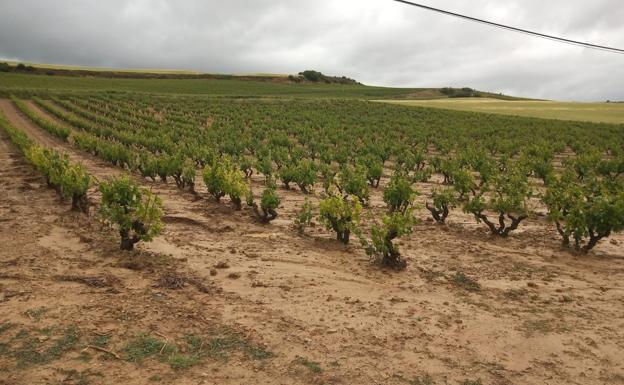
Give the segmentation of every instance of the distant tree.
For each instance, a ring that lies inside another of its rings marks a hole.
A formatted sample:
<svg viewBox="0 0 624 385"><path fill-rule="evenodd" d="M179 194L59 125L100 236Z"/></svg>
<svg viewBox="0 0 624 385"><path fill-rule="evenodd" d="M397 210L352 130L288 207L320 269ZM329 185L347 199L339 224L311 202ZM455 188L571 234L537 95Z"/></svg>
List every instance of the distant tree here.
<svg viewBox="0 0 624 385"><path fill-rule="evenodd" d="M312 70L307 70L300 73L300 75L304 77L307 80L313 82L319 82L322 80L324 80L325 76L320 72Z"/></svg>

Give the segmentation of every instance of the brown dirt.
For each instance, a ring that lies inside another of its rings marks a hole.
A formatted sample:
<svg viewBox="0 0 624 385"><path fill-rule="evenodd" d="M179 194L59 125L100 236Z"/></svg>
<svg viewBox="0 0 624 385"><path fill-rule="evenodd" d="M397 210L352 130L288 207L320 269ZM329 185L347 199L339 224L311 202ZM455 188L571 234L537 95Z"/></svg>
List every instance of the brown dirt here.
<svg viewBox="0 0 624 385"><path fill-rule="evenodd" d="M110 348L118 353L131 336L144 332L178 341L187 333L210 335L218 328L229 327L276 355L266 360L253 360L236 353L227 362L210 358L188 369L176 371L158 360L147 360L141 365L117 360L92 350L93 361L78 361L87 339L56 361L17 369L14 359L0 353L0 384L78 383L77 375L86 375L90 384L144 384L157 374L165 384L420 384L429 374L435 384L453 384L479 379L485 384L621 384L624 378L624 299L624 236L618 235L604 242L589 256L576 256L560 248L555 230L540 216L529 219L510 239L492 239L470 216L452 211L447 227L427 222L425 209L420 212L421 221L411 238L400 242L409 260L408 270L400 273L382 270L370 262L359 247L337 245L330 233L316 226L300 237L289 226L304 196L297 191L279 190L282 200L278 219L268 225L257 224L247 209L237 213L227 205L180 192L174 186L137 179L163 197L166 212L164 233L150 244L141 244L133 255L118 251L114 233L90 218L71 213L30 169L2 135L0 142L0 325L10 322L17 325L0 335L0 343L15 331L76 326L84 336L111 335ZM68 151L72 158L83 161L91 173L101 178L123 172L52 138L21 115L8 101L0 101L0 108L13 123L47 146ZM473 291L452 278L458 270L480 283L480 290ZM58 277L101 277L108 285L98 286ZM373 210L382 209L380 189L373 191ZM199 279L209 290L200 290L192 282ZM427 192L433 185L425 183L418 188ZM48 309L39 317L34 309ZM215 269L223 261L229 268ZM319 363L319 371L309 362Z"/></svg>

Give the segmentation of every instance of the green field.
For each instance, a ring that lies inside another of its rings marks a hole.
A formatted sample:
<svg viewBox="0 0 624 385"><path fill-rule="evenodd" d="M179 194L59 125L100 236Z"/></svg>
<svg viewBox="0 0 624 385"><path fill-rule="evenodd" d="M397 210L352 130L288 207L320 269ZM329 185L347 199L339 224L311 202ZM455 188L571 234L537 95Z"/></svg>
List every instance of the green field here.
<svg viewBox="0 0 624 385"><path fill-rule="evenodd" d="M120 69L105 67L91 67L70 65L50 64L45 64L29 62L7 61L0 60L9 64L15 66L21 63L28 66L32 66L36 68L47 69L72 70L91 71L109 71L129 73L145 73L168 74L199 74L200 72L188 70L153 69L144 68L136 69Z"/></svg>
<svg viewBox="0 0 624 385"><path fill-rule="evenodd" d="M224 97L263 97L361 99L401 99L418 100L448 98L439 88L398 88L371 86L360 84L333 84L307 82L295 83L284 80L285 75L264 74L244 75L213 75L218 78L161 78L107 77L104 72L95 72L91 75L82 73L78 76L67 76L63 74L47 75L43 73L33 74L14 72L4 73L0 72L0 94L6 97L12 94L23 96L49 94L69 94L97 92L130 92L134 93L196 95ZM480 92L481 95L508 100L517 100L511 96ZM133 71L114 70L118 73L129 73ZM152 74L166 74L166 72L152 72ZM194 74L178 74L182 76ZM254 77L262 78L255 81Z"/></svg>
<svg viewBox="0 0 624 385"><path fill-rule="evenodd" d="M409 96L423 92L431 93L430 89L392 88L357 85L322 84L309 83L301 84L265 81L205 79L135 79L90 77L34 75L14 73L0 73L0 92L5 94L16 93L22 94L28 92L37 93L46 92L57 93L102 91L133 92L157 94L184 94L218 96L228 96L251 97L257 96L270 97L305 97L358 98L363 99L382 98L397 98ZM435 94L439 94L436 89Z"/></svg>
<svg viewBox="0 0 624 385"><path fill-rule="evenodd" d="M589 103L545 101L508 101L486 98L459 98L457 99L414 100L389 101L389 102L403 105L440 108L447 109L479 112L521 116L563 120L614 123L624 123L624 103Z"/></svg>

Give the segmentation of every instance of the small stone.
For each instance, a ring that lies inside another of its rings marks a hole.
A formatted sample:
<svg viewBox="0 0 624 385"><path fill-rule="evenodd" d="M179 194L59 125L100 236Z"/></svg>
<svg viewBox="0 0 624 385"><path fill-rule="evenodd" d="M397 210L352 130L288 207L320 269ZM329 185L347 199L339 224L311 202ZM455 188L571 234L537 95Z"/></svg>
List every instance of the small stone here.
<svg viewBox="0 0 624 385"><path fill-rule="evenodd" d="M233 272L228 275L228 278L233 279L239 279L241 276L241 274L237 272Z"/></svg>
<svg viewBox="0 0 624 385"><path fill-rule="evenodd" d="M229 264L225 261L219 261L215 266L215 268L220 269L226 269L230 268Z"/></svg>
<svg viewBox="0 0 624 385"><path fill-rule="evenodd" d="M210 270L210 275L212 276L216 276L217 274L217 270L213 268L213 269Z"/></svg>

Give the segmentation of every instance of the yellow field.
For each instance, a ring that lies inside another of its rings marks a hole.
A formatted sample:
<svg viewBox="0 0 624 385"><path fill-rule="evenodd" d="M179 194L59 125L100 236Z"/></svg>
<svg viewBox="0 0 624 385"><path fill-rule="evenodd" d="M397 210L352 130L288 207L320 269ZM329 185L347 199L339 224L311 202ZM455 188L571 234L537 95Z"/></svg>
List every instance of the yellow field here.
<svg viewBox="0 0 624 385"><path fill-rule="evenodd" d="M455 99L417 100L385 100L381 101L396 104L414 106L432 107L448 109L512 115L565 120L613 123L619 123L624 124L624 103L591 103L544 101L508 101L486 98L459 98Z"/></svg>

